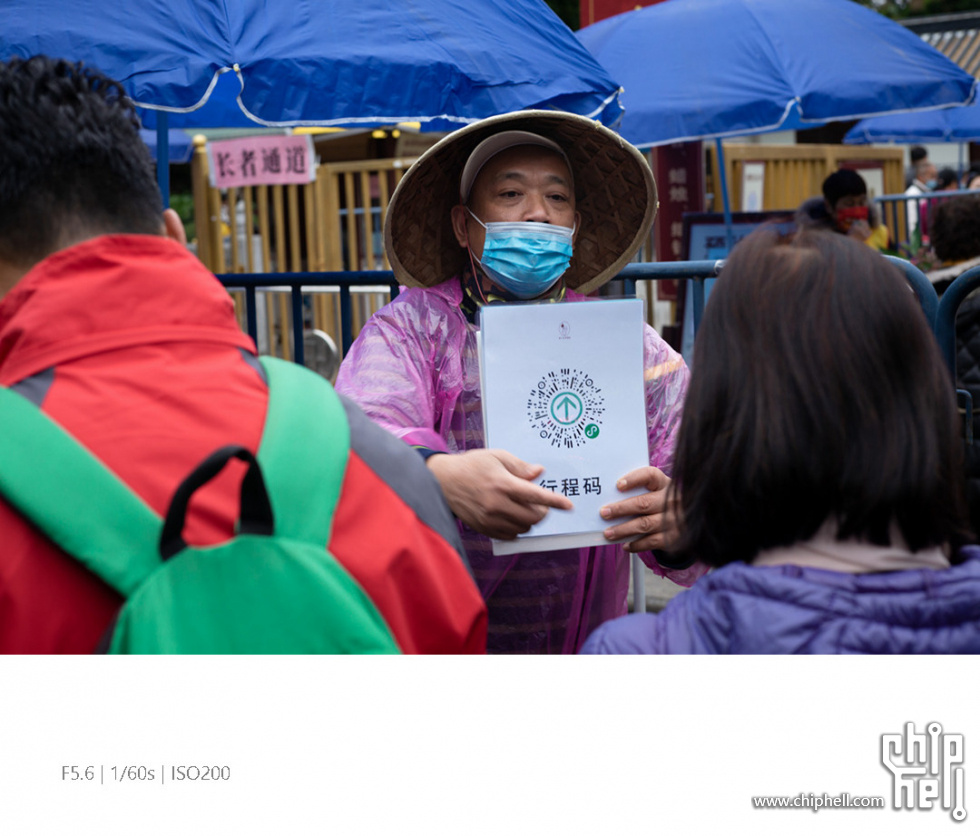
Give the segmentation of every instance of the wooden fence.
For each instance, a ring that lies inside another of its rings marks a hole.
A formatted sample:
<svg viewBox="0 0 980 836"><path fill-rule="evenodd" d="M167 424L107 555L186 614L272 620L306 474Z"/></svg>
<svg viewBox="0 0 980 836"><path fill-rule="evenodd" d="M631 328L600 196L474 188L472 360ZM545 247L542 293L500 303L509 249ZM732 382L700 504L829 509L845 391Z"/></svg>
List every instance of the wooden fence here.
<svg viewBox="0 0 980 836"><path fill-rule="evenodd" d="M879 171L883 191L869 195L869 199L885 194L898 194L905 191L903 149L896 147L836 145L828 144L773 145L725 143L723 148L726 177L732 211L742 209L747 163L761 163L764 167L763 194L762 205L757 207L759 211L780 210L794 210L807 199L821 194L821 186L827 176L842 167L851 167L867 173ZM898 219L886 219L892 240L897 241L901 230L905 228L904 206ZM719 179L713 176L713 211L723 211L722 197ZM718 172L715 148L710 143L706 146L711 173Z"/></svg>
<svg viewBox="0 0 980 836"><path fill-rule="evenodd" d="M197 137L192 162L192 181L199 259L216 274L380 270L390 270L383 248L383 221L393 190L415 158L376 159L319 164L315 181L305 185L254 186L220 191L209 184L206 148L203 137ZM277 288L272 277L269 290L259 292L259 351L291 359L293 341L290 292L287 287ZM328 335L338 347L341 343L340 287L316 286L305 293L306 328ZM388 286L362 286L351 290L354 335L373 313L390 300ZM244 294L231 290L241 324L245 327Z"/></svg>
<svg viewBox="0 0 980 836"><path fill-rule="evenodd" d="M192 178L199 258L217 275L270 273L269 288L257 291L257 340L260 352L292 359L294 304L289 285L275 286L274 273L390 270L383 247L383 222L393 190L416 157L406 157L323 163L318 166L316 180L308 185L258 186L220 191L210 186L204 137L197 137L192 162ZM792 210L809 198L820 194L824 178L843 165L875 172L884 194L900 193L904 187L903 157L901 148L869 146L725 144L724 153L731 208L741 210L747 163L761 163L764 171L761 210ZM303 288L304 329L334 343L339 358L344 339L339 287L321 284ZM351 329L355 337L369 317L389 300L391 291L387 285L350 286ZM723 209L714 146L706 144L707 162L713 176L714 211ZM655 325L653 284L641 280L637 287L646 302L647 321ZM893 241L905 227L904 202L895 217L885 218ZM231 289L241 325L245 329L245 293ZM649 262L655 259L650 237L640 252L640 261Z"/></svg>

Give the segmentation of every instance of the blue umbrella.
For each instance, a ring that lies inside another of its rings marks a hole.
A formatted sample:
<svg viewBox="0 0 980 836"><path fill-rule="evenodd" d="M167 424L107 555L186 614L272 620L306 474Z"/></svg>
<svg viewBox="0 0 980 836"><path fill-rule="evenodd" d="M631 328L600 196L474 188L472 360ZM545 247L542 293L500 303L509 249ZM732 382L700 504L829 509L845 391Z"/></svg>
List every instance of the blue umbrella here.
<svg viewBox="0 0 980 836"><path fill-rule="evenodd" d="M621 134L640 148L681 141L761 133L897 111L929 109L963 104L972 101L977 80L905 27L850 0L667 0L656 5L621 14L580 30L577 37L624 87Z"/></svg>
<svg viewBox="0 0 980 836"><path fill-rule="evenodd" d="M980 141L980 105L975 104L966 107L952 108L935 111L891 114L861 120L848 131L843 140L845 144L863 144L879 142L911 143L916 142L961 142Z"/></svg>
<svg viewBox="0 0 980 836"><path fill-rule="evenodd" d="M163 111L186 112L205 106L221 73L232 72L239 76L241 110L256 123L283 127L299 125L354 127L385 121L443 121L460 124L490 115L530 107L557 108L594 116L610 124L621 114L616 101L619 87L542 0L508 0L504 2L458 0L330 0L271 3L266 0L115 0L108 15L104 0L7 0L0 40L0 57L41 53L89 61L122 83L138 105Z"/></svg>
<svg viewBox="0 0 980 836"><path fill-rule="evenodd" d="M625 111L619 131L639 148L698 139L714 139L722 160L721 138L820 125L829 121L860 118L871 114L948 107L973 101L977 80L902 25L850 0L667 0L656 5L617 15L580 30L577 37L624 87L622 101ZM731 241L730 210L723 164L719 165L727 230Z"/></svg>
<svg viewBox="0 0 980 836"><path fill-rule="evenodd" d="M235 95L239 111L256 124L285 127L303 125L358 127L400 121L418 121L442 129L503 112L532 107L561 109L591 116L608 125L620 118L619 87L542 0L401 0L300 0L272 3L265 0L116 0L108 8L103 0L6 0L0 39L0 59L41 53L90 63L121 82L139 106L158 111L157 128L164 132L168 113L187 113L206 106L222 74L234 74L241 92Z"/></svg>
<svg viewBox="0 0 980 836"><path fill-rule="evenodd" d="M190 161L193 150L192 138L183 130L172 128L168 132L168 158L170 163L186 163ZM141 129L139 134L155 157L158 153L158 134L155 130Z"/></svg>
<svg viewBox="0 0 980 836"><path fill-rule="evenodd" d="M157 113L162 114L171 128L195 129L206 128L250 128L254 129L263 127L247 116L237 101L242 88L238 75L234 71L219 74L210 95L202 106L194 110L183 112L161 111L150 108L139 108L143 127L152 129L157 127Z"/></svg>

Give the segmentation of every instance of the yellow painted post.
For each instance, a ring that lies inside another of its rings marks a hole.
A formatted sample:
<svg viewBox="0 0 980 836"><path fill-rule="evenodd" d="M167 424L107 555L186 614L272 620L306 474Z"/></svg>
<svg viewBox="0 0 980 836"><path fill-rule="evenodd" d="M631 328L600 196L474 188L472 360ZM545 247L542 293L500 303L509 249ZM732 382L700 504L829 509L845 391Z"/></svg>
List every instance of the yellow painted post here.
<svg viewBox="0 0 980 836"><path fill-rule="evenodd" d="M290 270L298 273L301 269L300 237L299 216L298 191L297 184L290 184L286 186L289 221L290 253Z"/></svg>
<svg viewBox="0 0 980 836"><path fill-rule="evenodd" d="M352 173L348 171L343 174L344 184L344 198L346 210L347 250L347 256L344 269L353 271L361 269L357 237L356 202L354 191L354 182Z"/></svg>
<svg viewBox="0 0 980 836"><path fill-rule="evenodd" d="M252 241L253 233L253 199L251 186L243 188L244 206L244 226L245 256L243 263L248 266L246 272L256 272L254 261Z"/></svg>
<svg viewBox="0 0 980 836"><path fill-rule="evenodd" d="M262 249L262 272L271 272L272 268L271 257L271 234L269 214L268 186L258 186L256 190L256 199L258 211L259 233Z"/></svg>
<svg viewBox="0 0 980 836"><path fill-rule="evenodd" d="M335 271L344 269L342 258L341 229L341 210L339 190L339 175L335 165L324 165L323 169L325 195L324 200L325 211L326 243L327 247L326 254L327 271Z"/></svg>
<svg viewBox="0 0 980 836"><path fill-rule="evenodd" d="M390 269L390 265L387 257L387 253L383 245L383 233L389 201L389 191L388 187L389 175L389 170L383 170L378 172L379 200L379 209L381 222L382 240L382 259L383 265L382 269Z"/></svg>
<svg viewBox="0 0 980 836"><path fill-rule="evenodd" d="M283 199L283 186L277 185L272 187L273 203L273 217L275 224L276 254L276 263L274 272L287 272L287 256L285 238L285 228L286 224Z"/></svg>
<svg viewBox="0 0 980 836"><path fill-rule="evenodd" d="M314 200L314 184L310 183L303 186L303 195L305 215L306 265L305 270L314 270L317 262L316 230Z"/></svg>
<svg viewBox="0 0 980 836"><path fill-rule="evenodd" d="M220 191L209 187L208 192L209 197L211 221L210 225L213 237L212 258L214 265L214 272L223 273L227 271L227 266L224 248L224 236L222 226L222 211L223 203Z"/></svg>
<svg viewBox="0 0 980 836"><path fill-rule="evenodd" d="M239 251L238 240L237 199L238 193L238 189L234 187L227 188L227 202L229 221L231 249L231 259L230 272L241 272L241 260Z"/></svg>
<svg viewBox="0 0 980 836"><path fill-rule="evenodd" d="M209 210L209 198L208 164L206 150L206 138L199 134L194 136L191 169L192 189L198 257L208 269L214 270L215 266L212 255L214 221Z"/></svg>
<svg viewBox="0 0 980 836"><path fill-rule="evenodd" d="M373 241L373 222L371 188L371 172L363 170L360 177L360 192L361 200L363 237L366 269L371 270L375 269L375 259Z"/></svg>
<svg viewBox="0 0 980 836"><path fill-rule="evenodd" d="M339 184L339 174L334 164L321 165L323 195L325 239L325 269L329 271L343 270ZM324 329L342 350L339 303L337 293L325 294L324 306L326 319L329 326Z"/></svg>

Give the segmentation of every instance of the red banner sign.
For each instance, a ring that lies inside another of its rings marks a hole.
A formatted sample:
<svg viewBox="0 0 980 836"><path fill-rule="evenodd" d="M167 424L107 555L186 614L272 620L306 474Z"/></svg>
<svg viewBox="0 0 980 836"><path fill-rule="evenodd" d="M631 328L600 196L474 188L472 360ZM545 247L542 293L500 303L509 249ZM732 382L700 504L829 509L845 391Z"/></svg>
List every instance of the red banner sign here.
<svg viewBox="0 0 980 836"><path fill-rule="evenodd" d="M621 13L656 4L664 0L621 0L580 0L580 28Z"/></svg>
<svg viewBox="0 0 980 836"><path fill-rule="evenodd" d="M655 224L655 237L657 257L659 261L683 260L686 256L683 250L683 213L703 211L704 191L703 156L702 143L698 141L661 146L652 150L653 169L657 185L660 204ZM660 281L657 286L659 299L677 300L677 281Z"/></svg>

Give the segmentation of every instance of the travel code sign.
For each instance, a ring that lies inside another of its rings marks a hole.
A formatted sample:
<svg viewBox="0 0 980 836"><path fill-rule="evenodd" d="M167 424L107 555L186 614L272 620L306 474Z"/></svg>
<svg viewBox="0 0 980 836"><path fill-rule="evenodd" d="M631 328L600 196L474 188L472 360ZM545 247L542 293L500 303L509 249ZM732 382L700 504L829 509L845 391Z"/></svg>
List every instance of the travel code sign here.
<svg viewBox="0 0 980 836"><path fill-rule="evenodd" d="M528 463L542 465L545 471L534 481L540 486L570 498L575 506L572 511L554 510L517 541L493 542L494 554L606 543L602 531L608 526L598 512L604 503L628 496L614 487L623 475L649 464L646 431L642 301L630 299L561 303L486 305L481 311L479 349L486 447L505 449Z"/></svg>
<svg viewBox="0 0 980 836"><path fill-rule="evenodd" d="M601 390L592 376L583 370L567 368L559 368L544 375L530 392L527 403L527 415L531 428L552 446L569 449L580 446L598 437L601 432L605 402Z"/></svg>

